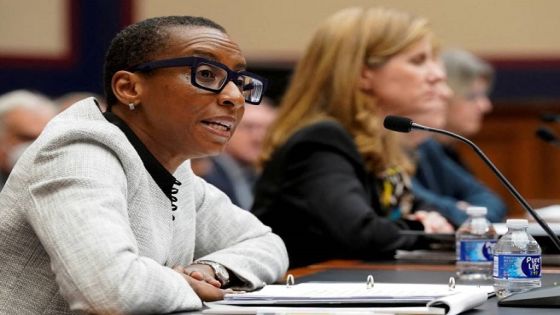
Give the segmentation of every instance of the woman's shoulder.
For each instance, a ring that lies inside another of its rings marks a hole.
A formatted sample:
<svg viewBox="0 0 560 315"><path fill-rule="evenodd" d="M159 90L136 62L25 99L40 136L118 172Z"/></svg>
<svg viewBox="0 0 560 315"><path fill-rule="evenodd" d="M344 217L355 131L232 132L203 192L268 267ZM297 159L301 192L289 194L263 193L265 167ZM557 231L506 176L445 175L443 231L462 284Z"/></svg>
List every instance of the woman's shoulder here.
<svg viewBox="0 0 560 315"><path fill-rule="evenodd" d="M92 143L102 143L109 146L113 143L120 146L127 142L125 137L118 127L112 124L105 119L96 102L93 98L89 98L76 103L58 115L48 124L40 138L47 140L52 143L64 144L70 142L74 143L82 141Z"/></svg>
<svg viewBox="0 0 560 315"><path fill-rule="evenodd" d="M297 131L287 140L285 144L278 148L275 156L285 159L301 159L312 155L310 153L318 153L322 152L342 156L354 163L361 164L363 162L360 154L352 136L339 122L332 120L323 120L306 126Z"/></svg>
<svg viewBox="0 0 560 315"><path fill-rule="evenodd" d="M429 139L420 144L418 148L420 152L425 152L427 155L428 153L435 154L440 154L444 153L443 149L443 145L436 140L434 139Z"/></svg>
<svg viewBox="0 0 560 315"><path fill-rule="evenodd" d="M131 170L140 165L141 161L131 143L120 129L105 119L94 102L90 100L75 104L57 116L51 121L32 145L33 156L40 157L53 155L82 160L86 163L94 162L101 157L106 158L111 155L117 158L122 164L128 167L131 163Z"/></svg>
<svg viewBox="0 0 560 315"><path fill-rule="evenodd" d="M335 147L355 147L354 141L350 133L338 122L334 120L323 120L304 127L298 131L287 141L287 145L301 143L306 143L310 144L313 143Z"/></svg>

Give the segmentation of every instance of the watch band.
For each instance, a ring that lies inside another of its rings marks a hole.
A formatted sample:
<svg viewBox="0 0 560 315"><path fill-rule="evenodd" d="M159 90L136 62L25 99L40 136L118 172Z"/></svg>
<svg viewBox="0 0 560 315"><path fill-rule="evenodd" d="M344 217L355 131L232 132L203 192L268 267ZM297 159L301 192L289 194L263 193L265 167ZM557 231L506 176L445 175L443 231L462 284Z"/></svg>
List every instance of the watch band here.
<svg viewBox="0 0 560 315"><path fill-rule="evenodd" d="M229 278L229 273L225 267L217 262L205 260L194 261L195 264L201 264L210 266L213 270L216 278L221 284L222 287L224 287L228 284L229 284L230 279Z"/></svg>

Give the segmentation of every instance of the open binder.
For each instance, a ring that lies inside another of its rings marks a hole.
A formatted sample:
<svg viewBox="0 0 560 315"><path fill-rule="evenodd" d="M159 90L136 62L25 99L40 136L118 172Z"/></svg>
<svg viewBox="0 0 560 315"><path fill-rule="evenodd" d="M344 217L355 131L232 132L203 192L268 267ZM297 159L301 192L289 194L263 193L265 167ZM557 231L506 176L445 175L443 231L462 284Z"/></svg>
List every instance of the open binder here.
<svg viewBox="0 0 560 315"><path fill-rule="evenodd" d="M493 286L456 285L452 277L450 283L442 285L434 284L384 283L375 283L372 276L368 276L366 283L331 282L310 282L294 285L290 283L290 277L286 285L268 285L258 291L246 293L227 294L222 301L214 302L214 305L227 305L260 307L264 306L289 307L342 307L346 308L351 307L361 308L366 307L391 307L390 311L396 313L393 309L400 307L420 306L424 309L437 308L434 312L428 312L424 314L457 314L483 304L494 293Z"/></svg>

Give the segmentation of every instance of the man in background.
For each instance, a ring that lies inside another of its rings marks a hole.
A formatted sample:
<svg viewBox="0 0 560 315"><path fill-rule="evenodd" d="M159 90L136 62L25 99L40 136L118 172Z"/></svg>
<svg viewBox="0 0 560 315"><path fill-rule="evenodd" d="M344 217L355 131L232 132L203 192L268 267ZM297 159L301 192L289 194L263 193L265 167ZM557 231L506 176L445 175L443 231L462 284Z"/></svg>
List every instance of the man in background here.
<svg viewBox="0 0 560 315"><path fill-rule="evenodd" d="M18 158L23 152L40 134L48 122L56 113L56 108L53 102L45 96L38 93L32 92L25 90L16 90L0 96L0 190L1 190Z"/></svg>
<svg viewBox="0 0 560 315"><path fill-rule="evenodd" d="M221 155L205 159L193 161L193 168L198 175L221 190L229 196L233 203L244 209L248 210L252 206L253 200L253 186L258 175L257 162L261 152L262 144L268 128L276 117L276 110L270 99L264 99L260 105L246 105L244 115L234 134Z"/></svg>

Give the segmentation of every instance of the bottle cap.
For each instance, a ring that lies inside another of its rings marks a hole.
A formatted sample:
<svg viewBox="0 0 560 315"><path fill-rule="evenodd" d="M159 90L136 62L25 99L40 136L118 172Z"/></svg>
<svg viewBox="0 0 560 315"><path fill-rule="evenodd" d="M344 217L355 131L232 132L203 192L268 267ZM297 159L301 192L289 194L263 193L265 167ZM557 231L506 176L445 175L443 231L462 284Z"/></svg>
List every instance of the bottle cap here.
<svg viewBox="0 0 560 315"><path fill-rule="evenodd" d="M487 208L485 207L469 206L466 211L468 215L475 216L485 216L487 213Z"/></svg>
<svg viewBox="0 0 560 315"><path fill-rule="evenodd" d="M508 219L506 222L506 226L509 228L518 228L516 229L523 228L527 228L528 226L528 220L524 219Z"/></svg>

